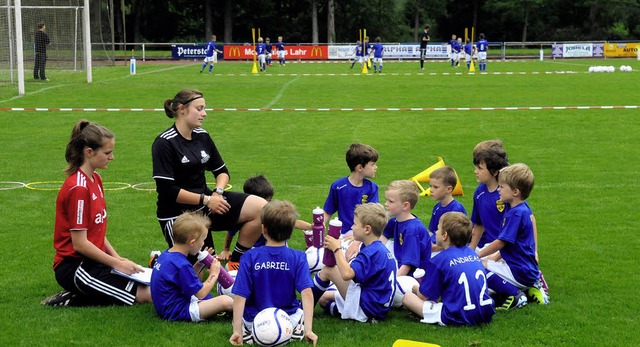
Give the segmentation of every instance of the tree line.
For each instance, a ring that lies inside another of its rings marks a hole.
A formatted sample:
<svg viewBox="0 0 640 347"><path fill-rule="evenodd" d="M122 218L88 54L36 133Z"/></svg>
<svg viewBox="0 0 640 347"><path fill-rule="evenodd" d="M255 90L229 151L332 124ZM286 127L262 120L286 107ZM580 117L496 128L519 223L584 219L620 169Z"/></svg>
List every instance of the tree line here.
<svg viewBox="0 0 640 347"><path fill-rule="evenodd" d="M270 36L272 40L279 35L284 36L286 42L315 43L354 42L359 36L359 29L367 28L367 34L373 38L379 36L386 42L415 42L425 24L430 24L432 41L448 41L452 33L462 37L466 28L475 27L476 36L482 31L490 41L570 41L593 40L640 40L640 0L471 0L465 1L443 0L179 0L91 0L92 32L99 31L103 42L187 42L200 42L208 40L209 35L216 34L219 42L252 42L251 28L260 28L262 36ZM104 32L110 32L112 37L104 37Z"/></svg>

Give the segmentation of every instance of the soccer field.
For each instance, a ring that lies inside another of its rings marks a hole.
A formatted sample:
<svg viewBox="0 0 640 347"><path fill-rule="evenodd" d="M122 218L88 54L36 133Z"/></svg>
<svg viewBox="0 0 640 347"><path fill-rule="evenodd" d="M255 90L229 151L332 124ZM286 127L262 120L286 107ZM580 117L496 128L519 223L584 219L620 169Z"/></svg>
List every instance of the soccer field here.
<svg viewBox="0 0 640 347"><path fill-rule="evenodd" d="M471 153L475 143L494 138L503 140L511 163L528 163L537 179L529 201L538 222L540 266L550 286L551 303L545 307L533 304L514 311L497 313L491 324L478 328L429 326L415 321L405 310L395 309L387 320L375 325L343 321L328 317L317 307L313 326L321 346L390 346L399 338L450 346L612 346L640 344L637 289L640 278L640 240L636 235L640 225L636 210L640 185L639 141L640 115L638 92L640 60L561 60L541 62L537 61L489 62L487 74L468 74L443 62L431 62L420 72L418 62L386 62L383 74L363 74L357 66L352 70L347 63L290 63L285 67L272 66L265 74L251 75L251 63L217 63L213 74L199 73L201 64L155 64L139 62L137 75L131 77L126 66L94 68L92 85L82 82L84 74L52 71L49 83L27 82L25 96L17 98L14 86L0 85L0 257L0 311L0 345L206 345L225 346L232 331L229 318L199 324L165 322L158 318L152 305L99 308L53 308L41 306L39 301L59 290L51 268L54 251L52 243L56 189L64 179L64 151L73 125L82 117L106 126L116 135L115 160L101 172L105 185L109 217L108 238L121 255L146 265L149 251L166 247L155 214L156 195L151 176L151 144L157 135L172 124L161 109L163 101L185 87L203 90L209 111L203 127L210 132L230 170L232 190L240 191L245 178L262 172L276 186L275 198L293 201L303 219L310 220L312 208L323 205L331 182L350 173L343 157L350 142L367 142L380 152L376 182L382 191L393 180L410 178L441 158L458 172L465 194L457 197L470 212L475 182ZM634 72L586 73L590 65L632 65ZM427 225L434 202L424 196L413 211ZM290 246L304 249L302 233L294 233ZM225 233L215 233L216 246L221 249Z"/></svg>

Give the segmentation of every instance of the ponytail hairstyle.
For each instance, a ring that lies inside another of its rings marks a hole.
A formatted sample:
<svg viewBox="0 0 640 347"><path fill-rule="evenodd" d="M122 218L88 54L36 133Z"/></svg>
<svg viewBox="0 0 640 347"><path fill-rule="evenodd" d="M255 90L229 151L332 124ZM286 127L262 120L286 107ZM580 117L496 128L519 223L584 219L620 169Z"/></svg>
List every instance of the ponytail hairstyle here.
<svg viewBox="0 0 640 347"><path fill-rule="evenodd" d="M166 99L164 102L164 107L167 117L172 118L176 118L178 109L180 105L188 106L189 103L197 99L203 98L203 93L198 90L194 89L183 89L172 99Z"/></svg>
<svg viewBox="0 0 640 347"><path fill-rule="evenodd" d="M84 149L87 147L96 150L102 147L105 138L112 139L114 138L113 133L106 128L98 124L90 122L87 120L80 120L74 127L71 133L70 140L66 147L65 158L68 164L69 164L65 171L68 175L75 173L83 164L85 159L84 154Z"/></svg>

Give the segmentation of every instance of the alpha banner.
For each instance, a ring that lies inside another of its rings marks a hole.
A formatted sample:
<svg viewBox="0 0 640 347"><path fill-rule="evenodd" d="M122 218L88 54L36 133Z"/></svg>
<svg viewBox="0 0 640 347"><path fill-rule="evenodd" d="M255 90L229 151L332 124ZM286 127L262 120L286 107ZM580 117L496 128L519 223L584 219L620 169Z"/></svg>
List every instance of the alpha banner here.
<svg viewBox="0 0 640 347"><path fill-rule="evenodd" d="M638 51L640 48L640 43L606 43L604 46L604 51L605 57L638 57Z"/></svg>

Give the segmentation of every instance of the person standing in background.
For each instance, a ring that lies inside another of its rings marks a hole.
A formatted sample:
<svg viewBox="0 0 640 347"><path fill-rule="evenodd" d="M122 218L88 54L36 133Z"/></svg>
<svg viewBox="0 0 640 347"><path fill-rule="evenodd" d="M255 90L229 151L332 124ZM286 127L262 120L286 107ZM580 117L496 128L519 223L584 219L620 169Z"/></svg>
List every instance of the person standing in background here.
<svg viewBox="0 0 640 347"><path fill-rule="evenodd" d="M50 40L48 36L45 32L46 28L45 24L42 22L38 24L38 30L34 36L35 61L34 66L34 79L48 81L48 79L45 74L45 69L47 57L46 54L47 47L50 43Z"/></svg>

